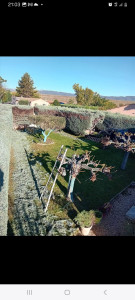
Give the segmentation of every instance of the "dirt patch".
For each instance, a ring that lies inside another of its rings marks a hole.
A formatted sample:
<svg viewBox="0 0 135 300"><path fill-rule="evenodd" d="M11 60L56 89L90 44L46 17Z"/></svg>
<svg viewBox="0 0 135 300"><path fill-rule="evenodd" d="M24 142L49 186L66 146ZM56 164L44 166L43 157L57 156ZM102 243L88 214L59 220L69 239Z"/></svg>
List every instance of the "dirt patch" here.
<svg viewBox="0 0 135 300"><path fill-rule="evenodd" d="M54 144L54 141L47 139L47 140L44 144L43 142L41 143L37 143L37 145L44 146L46 146Z"/></svg>
<svg viewBox="0 0 135 300"><path fill-rule="evenodd" d="M110 110L108 110L108 112L115 113L119 113L124 115L135 116L135 104L130 104L122 107L118 107Z"/></svg>

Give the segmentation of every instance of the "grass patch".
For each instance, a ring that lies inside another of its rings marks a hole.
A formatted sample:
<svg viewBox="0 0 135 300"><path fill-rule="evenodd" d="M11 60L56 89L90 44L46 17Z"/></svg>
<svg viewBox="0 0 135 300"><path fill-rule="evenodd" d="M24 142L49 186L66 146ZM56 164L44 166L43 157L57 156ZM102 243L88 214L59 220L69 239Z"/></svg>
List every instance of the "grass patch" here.
<svg viewBox="0 0 135 300"><path fill-rule="evenodd" d="M36 161L40 162L43 165L39 167L46 172L50 173L52 169L59 151L62 144L68 149L67 154L68 157L72 157L74 153L78 154L82 154L86 151L92 151L92 156L94 154L95 160L99 160L103 163L105 163L109 166L114 166L113 172L114 173L111 182L105 175L101 174L98 175L98 181L92 182L88 179L90 176L89 171L85 171L79 174L78 179L75 183L74 193L75 197L74 198L75 200L73 206L69 208L62 208L67 204L66 197L68 183L69 173L64 177L59 176L54 189L54 193L56 194L56 199L50 201L49 209L48 210L62 217L64 214L64 217L69 216L69 214L73 216L76 212L84 210L98 209L101 206L108 201L119 192L132 181L135 180L134 163L135 155L130 154L126 169L124 171L120 169L124 153L122 150L111 147L104 150L101 148L101 144L88 140L84 138L74 139L67 135L65 136L59 133L52 132L50 136L54 143L53 145L47 145L43 149L43 147L34 143L31 144L31 150L32 154ZM29 137L29 139L33 139L33 137ZM116 170L118 172L114 172Z"/></svg>

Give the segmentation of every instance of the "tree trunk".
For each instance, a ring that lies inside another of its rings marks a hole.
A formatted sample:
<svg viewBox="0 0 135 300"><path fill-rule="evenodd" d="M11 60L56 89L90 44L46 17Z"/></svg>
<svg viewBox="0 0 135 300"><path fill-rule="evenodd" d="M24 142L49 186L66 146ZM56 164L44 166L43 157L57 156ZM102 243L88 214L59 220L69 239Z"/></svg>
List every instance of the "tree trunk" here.
<svg viewBox="0 0 135 300"><path fill-rule="evenodd" d="M68 187L67 196L67 200L73 202L74 202L73 195L73 191L76 177L75 177L71 175L70 174Z"/></svg>
<svg viewBox="0 0 135 300"><path fill-rule="evenodd" d="M129 155L129 152L126 152L123 159L121 166L121 169L124 170L125 170L128 159Z"/></svg>

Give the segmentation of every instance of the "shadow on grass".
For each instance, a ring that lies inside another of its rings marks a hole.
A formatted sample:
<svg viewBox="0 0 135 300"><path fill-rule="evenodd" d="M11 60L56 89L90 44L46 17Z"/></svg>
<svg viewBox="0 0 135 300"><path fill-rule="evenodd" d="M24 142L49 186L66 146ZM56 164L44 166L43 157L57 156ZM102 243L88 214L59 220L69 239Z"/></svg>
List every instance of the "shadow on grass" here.
<svg viewBox="0 0 135 300"><path fill-rule="evenodd" d="M36 160L31 162L29 159L29 156L27 151L25 148L25 151L27 158L29 164L32 177L34 181L35 185L39 198L40 198L41 194L38 186L38 181L37 183L36 177L32 168L32 165L36 163Z"/></svg>
<svg viewBox="0 0 135 300"><path fill-rule="evenodd" d="M88 152L92 151L90 152L100 151L98 150L102 149L102 145L99 143L94 142L90 141L85 138L82 137L78 139L74 141L74 142L72 146L66 145L65 146L65 147L70 149L76 153L77 153L79 149L79 154L81 151L84 155L87 151Z"/></svg>
<svg viewBox="0 0 135 300"><path fill-rule="evenodd" d="M91 151L91 155L95 156L95 160L100 160L101 164L105 163L107 166L111 166L115 167L112 171L112 173L118 170L113 176L111 183L106 176L100 173L97 177L97 181L94 183L88 180L90 176L89 171L84 170L84 173L80 173L75 182L74 193L74 209L67 209L68 216L73 219L77 211L81 212L83 210L97 209L105 203L109 201L114 195L124 188L124 187L132 177L130 173L132 173L132 165L129 159L129 170L121 171L120 168L123 157L124 154L122 150L116 149L112 146L109 147L105 150L101 149L100 143L89 141L84 138L80 138L76 140L73 140L72 144L68 145L66 140L65 148L68 148L67 157L71 157L76 151L78 155L79 154L84 154L86 151L89 152ZM47 173L48 172L50 174L55 162L54 157L53 159L49 153L38 153L36 154L30 153L32 159L31 164L35 164L37 161L41 163ZM59 188L64 194L66 198L67 190L58 177L56 184ZM61 208L66 204L64 203L59 203L58 199L52 201L56 202ZM69 171L64 178L68 185L69 175ZM54 179L54 176L51 177Z"/></svg>
<svg viewBox="0 0 135 300"><path fill-rule="evenodd" d="M10 221L8 221L7 228L7 236L14 236L14 233L12 227L12 223L11 225Z"/></svg>
<svg viewBox="0 0 135 300"><path fill-rule="evenodd" d="M27 156L31 171L36 187L39 196L40 198L41 193L40 193L37 181L32 168L32 165L34 165L38 162L41 163L46 172L49 174L48 177L51 173L54 165L55 163L55 161L51 159L51 155L50 157L49 153L37 153L36 155L32 153L28 154L26 150L25 151ZM66 193L66 189L58 179L57 180L57 184L60 189L64 194ZM53 179L55 178L56 170L52 176L52 180ZM66 175L65 180L67 180L67 176ZM57 167L59 166L58 164Z"/></svg>

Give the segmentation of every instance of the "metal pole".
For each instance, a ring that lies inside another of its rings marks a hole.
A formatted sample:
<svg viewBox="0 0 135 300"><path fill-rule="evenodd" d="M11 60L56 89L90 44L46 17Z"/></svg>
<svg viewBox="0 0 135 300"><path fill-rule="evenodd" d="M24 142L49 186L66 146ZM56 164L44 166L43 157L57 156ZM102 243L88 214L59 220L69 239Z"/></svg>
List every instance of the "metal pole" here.
<svg viewBox="0 0 135 300"><path fill-rule="evenodd" d="M129 155L129 152L126 151L126 152L123 159L121 166L121 169L124 170L125 170L128 159Z"/></svg>
<svg viewBox="0 0 135 300"><path fill-rule="evenodd" d="M64 146L65 145L62 145L56 160L53 168L48 180L44 189L40 197L40 200L42 200L42 198L46 189L51 178L53 174L54 169L55 169L58 159Z"/></svg>
<svg viewBox="0 0 135 300"><path fill-rule="evenodd" d="M69 180L68 189L67 196L67 200L74 202L73 193L74 186L76 177L74 177L71 175L70 174Z"/></svg>

